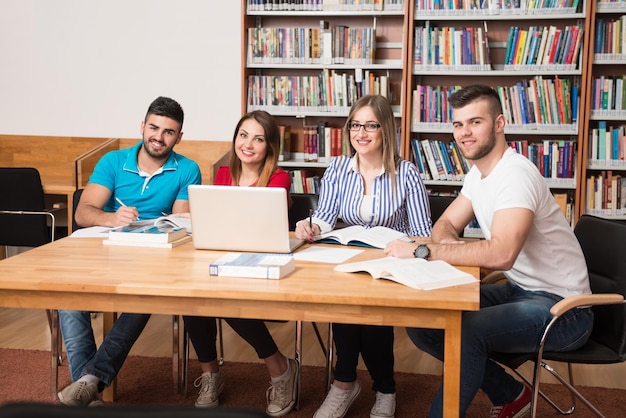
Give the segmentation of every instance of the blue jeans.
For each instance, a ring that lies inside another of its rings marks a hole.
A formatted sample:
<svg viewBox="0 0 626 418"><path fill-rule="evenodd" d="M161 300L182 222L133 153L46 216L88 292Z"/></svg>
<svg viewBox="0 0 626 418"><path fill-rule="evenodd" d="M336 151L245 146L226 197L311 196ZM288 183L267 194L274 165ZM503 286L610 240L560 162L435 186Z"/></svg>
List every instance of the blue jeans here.
<svg viewBox="0 0 626 418"><path fill-rule="evenodd" d="M480 310L463 312L462 320L460 398L460 417L464 417L467 409L480 388L486 393L493 405L503 405L513 401L522 390L522 383L516 380L495 362L489 359L489 352L525 353L538 351L541 336L547 324L551 319L550 309L562 297L546 292L535 292L527 291L509 282L503 284L480 285ZM576 349L586 342L591 332L593 324L593 314L590 309L575 309L563 315L553 327L544 348L550 351L566 351ZM443 361L444 341L443 330L407 328L408 335L417 347ZM441 386L430 408L429 417L441 417L443 413L443 390Z"/></svg>
<svg viewBox="0 0 626 418"><path fill-rule="evenodd" d="M96 347L89 311L81 311L59 310L60 326L66 350L72 383L87 374L93 375L100 378L99 391L110 385L122 366L129 352L150 318L150 314L136 314L124 313L120 315L98 349Z"/></svg>

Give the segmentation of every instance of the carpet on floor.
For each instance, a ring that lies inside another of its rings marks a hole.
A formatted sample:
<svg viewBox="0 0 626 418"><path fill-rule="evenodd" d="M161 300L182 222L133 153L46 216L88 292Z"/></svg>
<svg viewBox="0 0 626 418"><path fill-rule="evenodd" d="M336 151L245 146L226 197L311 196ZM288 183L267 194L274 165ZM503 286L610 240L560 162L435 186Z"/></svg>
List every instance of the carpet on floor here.
<svg viewBox="0 0 626 418"><path fill-rule="evenodd" d="M118 377L116 405L193 405L198 391L193 386L193 381L201 373L196 360L190 363L188 394L184 395L174 393L171 358L162 358L131 356L126 361ZM19 402L42 402L59 403L50 395L50 353L45 351L8 349L0 349L0 404ZM220 406L234 408L245 407L265 409L265 390L270 385L265 365L258 363L242 363L226 362L222 368L226 386L220 398ZM440 376L405 373L396 373L397 391L397 405L396 418L412 417L426 417L429 405L442 381ZM290 413L288 417L311 417L324 398L325 372L323 367L303 366L299 409ZM616 389L581 387L581 392L608 417L626 417L626 391ZM364 388L346 417L369 417L369 411L374 401L374 394L371 389L371 380L366 371L359 370L358 378ZM479 391L466 414L468 418L488 417L491 405L485 394ZM542 384L541 388L563 404L569 400L569 393L558 384ZM540 400L538 411L540 417L560 417L544 400ZM59 370L59 388L63 387L70 383L66 360ZM586 406L579 402L573 417L589 417L594 415Z"/></svg>

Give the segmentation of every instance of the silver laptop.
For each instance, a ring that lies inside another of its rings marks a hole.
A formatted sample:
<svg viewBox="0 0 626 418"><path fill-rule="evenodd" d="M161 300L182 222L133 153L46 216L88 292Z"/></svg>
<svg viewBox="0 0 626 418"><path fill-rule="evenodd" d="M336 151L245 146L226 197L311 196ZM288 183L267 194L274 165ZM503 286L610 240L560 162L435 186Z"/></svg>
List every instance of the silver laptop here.
<svg viewBox="0 0 626 418"><path fill-rule="evenodd" d="M248 187L201 185L190 185L189 196L193 246L198 249L274 253L291 253L305 241L289 237L288 205L286 192L284 188L262 187Z"/></svg>

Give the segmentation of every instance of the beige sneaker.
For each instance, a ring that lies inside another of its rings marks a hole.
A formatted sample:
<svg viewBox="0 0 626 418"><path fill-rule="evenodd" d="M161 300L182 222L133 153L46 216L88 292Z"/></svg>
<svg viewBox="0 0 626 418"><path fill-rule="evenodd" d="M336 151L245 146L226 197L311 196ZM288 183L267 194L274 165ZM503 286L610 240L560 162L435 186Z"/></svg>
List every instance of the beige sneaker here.
<svg viewBox="0 0 626 418"><path fill-rule="evenodd" d="M386 394L387 393L376 392L376 400L374 405L371 410L370 414L370 418L394 418L395 414L396 404L396 394L392 393Z"/></svg>
<svg viewBox="0 0 626 418"><path fill-rule="evenodd" d="M70 406L95 406L102 405L102 401L98 397L98 387L96 383L90 383L77 381L66 387L62 391L58 392L58 398L62 404Z"/></svg>
<svg viewBox="0 0 626 418"><path fill-rule="evenodd" d="M215 373L207 373L203 374L194 381L194 387L200 387L198 398L195 403L195 407L206 408L213 408L219 406L219 396L224 388L224 380L220 372Z"/></svg>
<svg viewBox="0 0 626 418"><path fill-rule="evenodd" d="M273 417L279 417L285 415L291 411L295 405L297 399L299 380L299 370L298 363L293 359L288 359L289 365L290 377L280 382L272 383L266 393L267 405L266 413Z"/></svg>
<svg viewBox="0 0 626 418"><path fill-rule="evenodd" d="M330 389L323 403L315 413L313 418L343 418L347 412L349 408L361 391L361 387L359 382L355 381L351 390L343 390L332 384Z"/></svg>

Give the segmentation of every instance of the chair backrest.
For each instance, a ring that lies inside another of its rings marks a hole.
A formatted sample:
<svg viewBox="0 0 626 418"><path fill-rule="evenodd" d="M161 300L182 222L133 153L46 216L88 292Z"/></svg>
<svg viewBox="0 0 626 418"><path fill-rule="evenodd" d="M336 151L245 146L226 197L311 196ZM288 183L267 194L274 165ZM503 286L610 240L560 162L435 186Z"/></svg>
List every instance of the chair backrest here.
<svg viewBox="0 0 626 418"><path fill-rule="evenodd" d="M83 227L77 224L75 217L76 210L81 196L84 189L81 188L74 191L73 196L72 217L72 232L74 232L79 229L83 228Z"/></svg>
<svg viewBox="0 0 626 418"><path fill-rule="evenodd" d="M448 206L454 201L455 197L451 196L439 196L433 195L429 197L432 225L436 222L443 213Z"/></svg>
<svg viewBox="0 0 626 418"><path fill-rule="evenodd" d="M0 210L25 211L45 211L45 197L39 172L36 168L0 167ZM46 215L30 215L0 214L0 245L34 247L42 245L51 241L51 232L48 226Z"/></svg>
<svg viewBox="0 0 626 418"><path fill-rule="evenodd" d="M626 227L626 222L609 220L589 215L583 215L577 222L574 230L582 248L588 267L591 289L593 293L618 293L626 296ZM621 356L622 361L626 361L626 304L616 305L597 306L593 307L594 315L594 328L590 338L612 349Z"/></svg>
<svg viewBox="0 0 626 418"><path fill-rule="evenodd" d="M319 196L316 194L295 194L291 194L291 205L289 209L289 230L294 232L296 222L306 218L309 216L309 210L311 209L315 210L318 205L318 200Z"/></svg>

